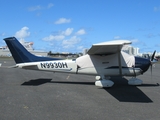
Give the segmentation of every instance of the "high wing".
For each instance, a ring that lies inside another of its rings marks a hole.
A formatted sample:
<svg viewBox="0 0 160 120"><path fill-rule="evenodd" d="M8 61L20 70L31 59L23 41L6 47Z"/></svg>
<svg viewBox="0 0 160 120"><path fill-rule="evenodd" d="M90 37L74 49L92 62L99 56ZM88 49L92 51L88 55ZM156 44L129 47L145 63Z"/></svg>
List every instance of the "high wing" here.
<svg viewBox="0 0 160 120"><path fill-rule="evenodd" d="M90 49L89 48L88 54L91 55L110 55L116 53L118 53L117 59L118 57L119 70L119 74L122 75L122 68L121 57L120 53L123 46L126 45L131 44L131 41L125 40L114 40L116 41L111 41L95 44L94 43Z"/></svg>
<svg viewBox="0 0 160 120"><path fill-rule="evenodd" d="M116 53L121 51L122 47L125 45L131 44L133 42L126 40L115 40L115 41L101 42L103 43L93 44L92 47L88 50L88 54L91 55L108 55Z"/></svg>

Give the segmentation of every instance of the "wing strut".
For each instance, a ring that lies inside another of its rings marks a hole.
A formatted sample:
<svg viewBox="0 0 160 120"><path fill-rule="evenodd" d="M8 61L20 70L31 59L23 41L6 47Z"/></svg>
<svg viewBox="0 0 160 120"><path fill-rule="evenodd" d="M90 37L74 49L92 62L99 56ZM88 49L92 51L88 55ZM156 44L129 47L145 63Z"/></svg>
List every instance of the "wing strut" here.
<svg viewBox="0 0 160 120"><path fill-rule="evenodd" d="M121 58L121 48L122 47L118 46L118 57L119 69L119 73L121 77L122 75L122 71Z"/></svg>

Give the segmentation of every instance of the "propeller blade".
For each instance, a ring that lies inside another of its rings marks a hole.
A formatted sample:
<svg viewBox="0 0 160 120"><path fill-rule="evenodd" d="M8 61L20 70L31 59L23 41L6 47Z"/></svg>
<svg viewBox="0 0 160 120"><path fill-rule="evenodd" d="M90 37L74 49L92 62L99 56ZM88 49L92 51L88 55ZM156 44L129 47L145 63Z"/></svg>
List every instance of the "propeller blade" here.
<svg viewBox="0 0 160 120"><path fill-rule="evenodd" d="M155 50L152 55L151 60L152 62L155 56L156 50Z"/></svg>
<svg viewBox="0 0 160 120"><path fill-rule="evenodd" d="M151 74L151 80L152 78L152 72L153 64L155 63L154 59L156 51L157 50L155 50L152 55L150 60L150 64Z"/></svg>
<svg viewBox="0 0 160 120"><path fill-rule="evenodd" d="M150 66L151 72L151 77L152 75L152 63Z"/></svg>

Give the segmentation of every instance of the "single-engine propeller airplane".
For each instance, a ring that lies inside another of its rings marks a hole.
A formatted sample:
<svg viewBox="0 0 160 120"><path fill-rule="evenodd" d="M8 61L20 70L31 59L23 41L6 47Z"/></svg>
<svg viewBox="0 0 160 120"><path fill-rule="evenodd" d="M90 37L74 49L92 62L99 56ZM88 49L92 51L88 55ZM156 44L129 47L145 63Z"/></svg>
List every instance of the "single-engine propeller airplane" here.
<svg viewBox="0 0 160 120"><path fill-rule="evenodd" d="M4 39L16 63L16 65L12 67L27 69L36 70L38 70L56 72L61 72L77 74L81 74L92 75L96 76L96 80L95 85L101 87L112 87L114 83L114 82L110 80L110 77L115 76L128 76L132 77L132 78L128 80L128 84L131 85L141 85L143 81L135 77L139 75L140 75L147 71L150 66L152 71L152 66L155 54L155 50L154 52L151 58L152 59L149 59L138 57L133 56L126 53L121 50L124 45L132 44L131 43L131 41L125 40L119 40L103 42L104 43L93 44L91 48L88 50L88 54L85 55L73 60L65 60L58 58L42 57L36 56L27 51L20 43L15 37L9 37Z"/></svg>

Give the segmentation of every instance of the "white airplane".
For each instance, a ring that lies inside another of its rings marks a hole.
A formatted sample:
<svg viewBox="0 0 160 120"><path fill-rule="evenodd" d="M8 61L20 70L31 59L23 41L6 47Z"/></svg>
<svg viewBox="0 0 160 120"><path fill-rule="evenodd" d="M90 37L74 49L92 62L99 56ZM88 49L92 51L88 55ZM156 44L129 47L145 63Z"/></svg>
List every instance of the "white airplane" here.
<svg viewBox="0 0 160 120"><path fill-rule="evenodd" d="M131 85L140 85L144 82L143 81L135 77L142 74L147 71L150 66L152 67L155 51L153 54L151 60L139 57L136 57L132 55L130 55L122 51L121 50L124 45L131 44L131 41L125 40L121 40L102 42L104 43L93 44L91 48L89 49L88 54L77 58L78 59L72 60L65 60L57 58L43 57L36 56L27 51L19 42L15 37L10 37L4 39L9 48L16 63L14 67L26 69L37 70L45 71L69 73L77 74L81 74L92 75L96 76L96 80L95 85L101 87L112 87L114 83L114 82L110 80L111 75L112 76L128 76L132 77L132 78L128 80L128 84Z"/></svg>

